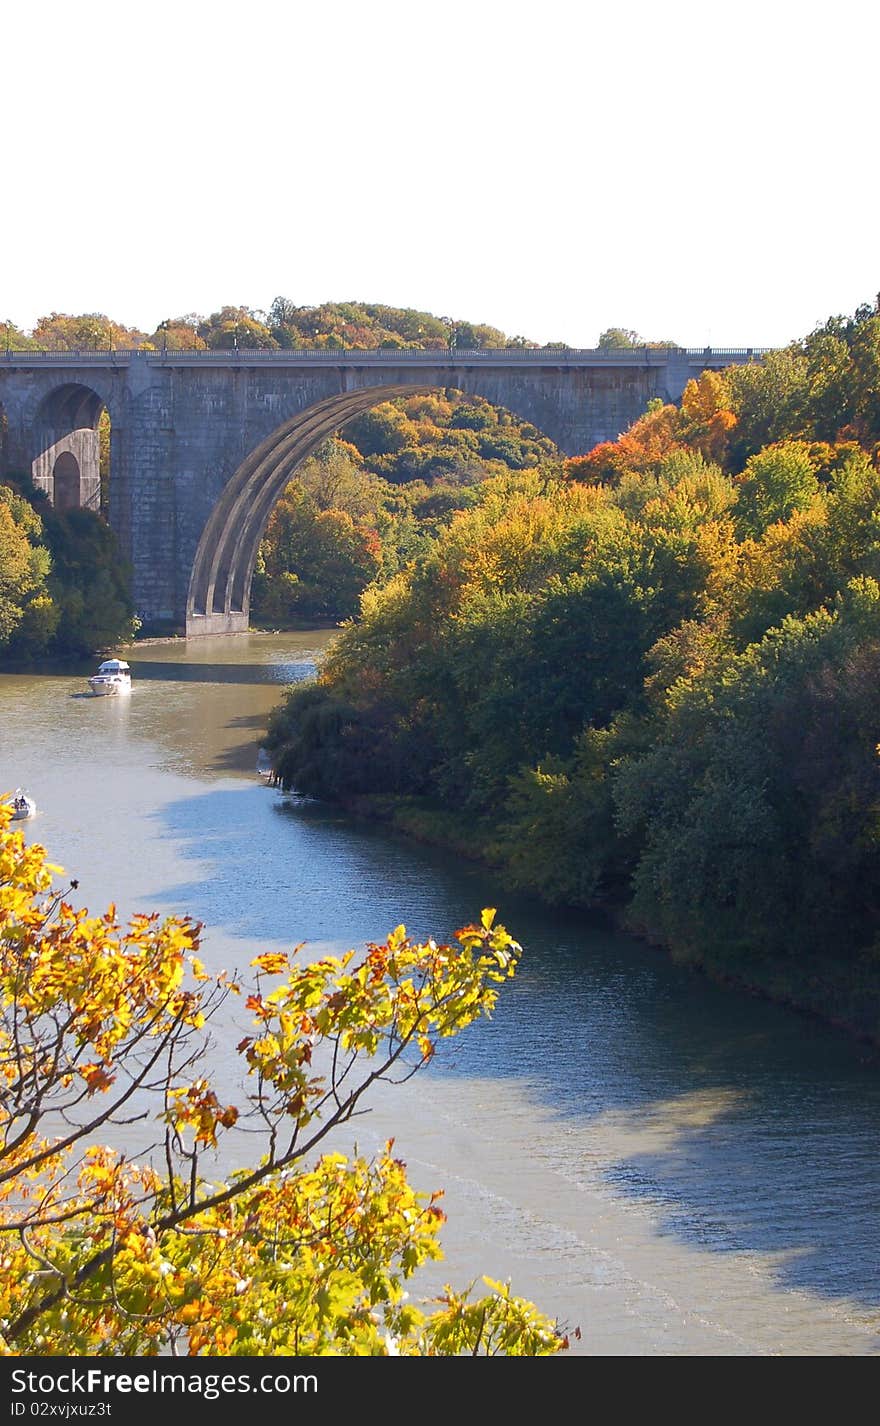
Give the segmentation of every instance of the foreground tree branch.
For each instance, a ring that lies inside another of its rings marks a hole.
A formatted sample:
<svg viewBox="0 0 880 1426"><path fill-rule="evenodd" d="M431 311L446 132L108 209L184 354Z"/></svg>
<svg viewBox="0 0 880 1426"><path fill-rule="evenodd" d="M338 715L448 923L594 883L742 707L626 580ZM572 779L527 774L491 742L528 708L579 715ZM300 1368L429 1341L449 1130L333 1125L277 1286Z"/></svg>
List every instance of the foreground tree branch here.
<svg viewBox="0 0 880 1426"><path fill-rule="evenodd" d="M492 1012L499 985L514 973L521 949L489 911L456 933L452 945L412 942L402 926L361 954L307 961L301 950L256 956L250 986L224 973L210 977L198 957L201 927L187 918L140 916L120 927L114 908L95 918L54 894L44 851L9 829L9 808L0 803L0 1352L42 1354L411 1354L550 1354L565 1345L560 1332L535 1308L492 1281L481 1299L448 1290L431 1311L410 1302L404 1286L422 1262L441 1257L439 1195L414 1192L391 1142L372 1160L349 1158L326 1141L362 1110L370 1089L383 1077L408 1078L432 1057L437 1042ZM221 1098L206 1069L209 1023L228 995L242 996L247 1031L236 1046L241 1073L230 1103ZM226 1160L237 1142L241 1167L215 1181L207 1173L223 1140ZM153 1122L156 1141L135 1154L120 1129Z"/></svg>

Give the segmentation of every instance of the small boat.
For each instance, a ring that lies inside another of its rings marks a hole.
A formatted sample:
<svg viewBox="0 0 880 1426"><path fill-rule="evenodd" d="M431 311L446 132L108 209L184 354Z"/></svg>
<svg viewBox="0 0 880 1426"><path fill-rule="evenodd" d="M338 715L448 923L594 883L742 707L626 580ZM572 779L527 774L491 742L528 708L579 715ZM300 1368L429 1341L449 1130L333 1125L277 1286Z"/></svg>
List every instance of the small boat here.
<svg viewBox="0 0 880 1426"><path fill-rule="evenodd" d="M273 776L273 767L268 753L262 746L258 750L256 769L258 775L267 780Z"/></svg>
<svg viewBox="0 0 880 1426"><path fill-rule="evenodd" d="M122 660L114 658L101 663L96 673L89 678L88 682L92 694L99 696L128 694L131 690L131 677L129 664Z"/></svg>
<svg viewBox="0 0 880 1426"><path fill-rule="evenodd" d="M36 802L18 787L12 801L12 820L23 820L33 817L36 812Z"/></svg>

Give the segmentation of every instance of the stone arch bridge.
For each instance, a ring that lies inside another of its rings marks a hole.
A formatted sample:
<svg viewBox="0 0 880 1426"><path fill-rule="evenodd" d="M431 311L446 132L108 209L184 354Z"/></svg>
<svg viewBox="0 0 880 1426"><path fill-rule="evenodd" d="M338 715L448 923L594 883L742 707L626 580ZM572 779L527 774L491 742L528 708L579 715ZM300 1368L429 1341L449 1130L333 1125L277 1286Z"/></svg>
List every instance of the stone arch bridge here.
<svg viewBox="0 0 880 1426"><path fill-rule="evenodd" d="M99 504L98 423L105 406L111 421L110 522L131 565L135 603L146 630L200 634L243 631L248 625L251 580L259 542L271 511L295 469L316 446L355 415L390 397L438 388L456 388L506 408L550 437L566 455L584 453L600 440L617 438L654 397L677 402L688 379L703 370L759 359L761 351L640 348L620 350L523 349L453 350L398 350L8 352L0 357L0 412L4 418L3 470L28 472L59 508Z"/></svg>

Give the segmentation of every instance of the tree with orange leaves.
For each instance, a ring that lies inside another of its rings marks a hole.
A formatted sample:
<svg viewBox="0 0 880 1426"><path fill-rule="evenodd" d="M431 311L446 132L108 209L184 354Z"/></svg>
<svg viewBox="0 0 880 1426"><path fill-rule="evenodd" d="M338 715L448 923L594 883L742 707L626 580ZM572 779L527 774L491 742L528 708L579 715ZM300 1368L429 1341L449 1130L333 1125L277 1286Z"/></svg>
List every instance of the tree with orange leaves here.
<svg viewBox="0 0 880 1426"><path fill-rule="evenodd" d="M584 456L572 458L564 462L564 473L567 478L593 483L617 484L623 474L630 472L643 472L682 446L680 414L675 406L665 404L657 398L649 402L646 412L613 442L608 441L600 443Z"/></svg>

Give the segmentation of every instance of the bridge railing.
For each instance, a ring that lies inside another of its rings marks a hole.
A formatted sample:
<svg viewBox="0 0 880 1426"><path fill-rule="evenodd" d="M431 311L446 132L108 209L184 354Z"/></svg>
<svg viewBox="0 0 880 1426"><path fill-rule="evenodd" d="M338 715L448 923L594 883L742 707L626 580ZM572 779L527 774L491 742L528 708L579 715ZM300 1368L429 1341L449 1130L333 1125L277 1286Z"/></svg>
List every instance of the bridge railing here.
<svg viewBox="0 0 880 1426"><path fill-rule="evenodd" d="M225 349L152 350L113 348L81 350L5 350L5 360L17 364L46 364L79 361L91 364L137 360L155 363L192 364L217 364L240 363L266 365L300 362L353 365L397 363L435 365L477 362L541 364L547 362L581 365L665 365L671 358L690 362L707 361L713 364L759 360L773 348L664 348L644 347L581 349L562 347L465 349L457 347L433 349L389 348L359 349L355 348Z"/></svg>

